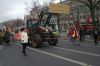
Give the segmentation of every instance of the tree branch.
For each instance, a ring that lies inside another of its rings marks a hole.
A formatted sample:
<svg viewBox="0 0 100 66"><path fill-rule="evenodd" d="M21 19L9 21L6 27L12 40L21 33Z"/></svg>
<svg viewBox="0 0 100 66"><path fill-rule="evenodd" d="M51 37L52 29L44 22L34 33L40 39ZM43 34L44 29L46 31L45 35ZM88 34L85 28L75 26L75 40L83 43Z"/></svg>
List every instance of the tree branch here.
<svg viewBox="0 0 100 66"><path fill-rule="evenodd" d="M97 4L95 7L96 9L100 9L100 8Z"/></svg>
<svg viewBox="0 0 100 66"><path fill-rule="evenodd" d="M79 2L84 4L90 8L91 8L90 4L87 2L80 0L76 0Z"/></svg>
<svg viewBox="0 0 100 66"><path fill-rule="evenodd" d="M98 0L94 5L93 7L95 8L100 2L100 0Z"/></svg>

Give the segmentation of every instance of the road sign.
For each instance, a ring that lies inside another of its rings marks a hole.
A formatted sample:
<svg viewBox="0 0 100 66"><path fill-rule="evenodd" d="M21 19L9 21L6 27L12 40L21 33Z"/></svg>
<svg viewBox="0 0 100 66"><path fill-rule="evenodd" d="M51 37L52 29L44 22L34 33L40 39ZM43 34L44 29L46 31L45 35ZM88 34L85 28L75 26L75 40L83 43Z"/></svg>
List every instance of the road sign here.
<svg viewBox="0 0 100 66"><path fill-rule="evenodd" d="M65 14L69 14L69 5L61 4L57 4L51 3L49 6L49 10L47 10L51 13L60 13Z"/></svg>

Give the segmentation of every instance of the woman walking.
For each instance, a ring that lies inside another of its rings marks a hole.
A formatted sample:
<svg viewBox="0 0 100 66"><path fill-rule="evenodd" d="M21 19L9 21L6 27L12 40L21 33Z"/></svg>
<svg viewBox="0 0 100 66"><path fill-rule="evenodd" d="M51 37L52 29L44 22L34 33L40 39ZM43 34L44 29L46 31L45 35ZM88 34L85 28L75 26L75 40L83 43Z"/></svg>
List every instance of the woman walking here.
<svg viewBox="0 0 100 66"><path fill-rule="evenodd" d="M28 44L28 37L26 28L22 28L21 31L20 36L23 47L23 49L22 53L26 56L27 56L26 52L26 48Z"/></svg>

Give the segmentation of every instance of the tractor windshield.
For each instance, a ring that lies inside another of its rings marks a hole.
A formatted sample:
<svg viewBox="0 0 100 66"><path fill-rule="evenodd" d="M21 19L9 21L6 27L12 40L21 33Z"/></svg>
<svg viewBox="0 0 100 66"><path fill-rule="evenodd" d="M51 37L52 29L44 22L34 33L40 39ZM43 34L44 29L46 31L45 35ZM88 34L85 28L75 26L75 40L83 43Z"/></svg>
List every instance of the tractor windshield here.
<svg viewBox="0 0 100 66"><path fill-rule="evenodd" d="M58 31L57 25L55 24L55 22L52 22L52 21L47 24L46 24L46 20L42 20L41 22L38 22L40 20L34 19L34 20L27 20L27 26L30 29L37 27L38 26L46 27L47 29L50 29L51 31ZM46 26L45 26L46 25Z"/></svg>
<svg viewBox="0 0 100 66"><path fill-rule="evenodd" d="M27 27L30 28L35 27L38 22L37 21L33 21L29 20L27 22Z"/></svg>
<svg viewBox="0 0 100 66"><path fill-rule="evenodd" d="M32 30L38 26L40 27L44 27L52 31L54 34L59 36L59 32L56 24L53 23L55 22L51 22L45 26L46 22L45 20L44 20L39 23L38 20L27 20L27 28L31 30Z"/></svg>
<svg viewBox="0 0 100 66"><path fill-rule="evenodd" d="M45 21L44 20L39 23L38 20L27 20L27 28L31 29L32 28L39 26L44 26L45 25Z"/></svg>

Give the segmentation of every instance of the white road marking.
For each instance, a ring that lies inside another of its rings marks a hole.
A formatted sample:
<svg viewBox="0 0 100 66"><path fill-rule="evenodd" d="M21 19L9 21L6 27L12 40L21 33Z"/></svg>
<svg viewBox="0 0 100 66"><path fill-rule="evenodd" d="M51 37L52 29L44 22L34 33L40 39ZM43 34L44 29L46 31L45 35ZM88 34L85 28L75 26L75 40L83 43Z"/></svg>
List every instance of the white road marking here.
<svg viewBox="0 0 100 66"><path fill-rule="evenodd" d="M54 57L61 59L65 61L71 62L82 66L94 66L92 65L78 61L68 58L58 55L50 53L36 49L28 47L30 49L44 54Z"/></svg>
<svg viewBox="0 0 100 66"><path fill-rule="evenodd" d="M67 49L58 47L54 47L50 46L53 48L55 48L65 50L75 52L79 53L84 54L95 56L100 56L99 54L95 54L91 53L83 52L75 50Z"/></svg>
<svg viewBox="0 0 100 66"><path fill-rule="evenodd" d="M94 66L83 62L82 62L68 58L58 55L50 53L36 49L28 47L28 49L36 51L47 55L61 59L65 61L71 62L82 66ZM21 46L21 45L16 44L16 45Z"/></svg>

